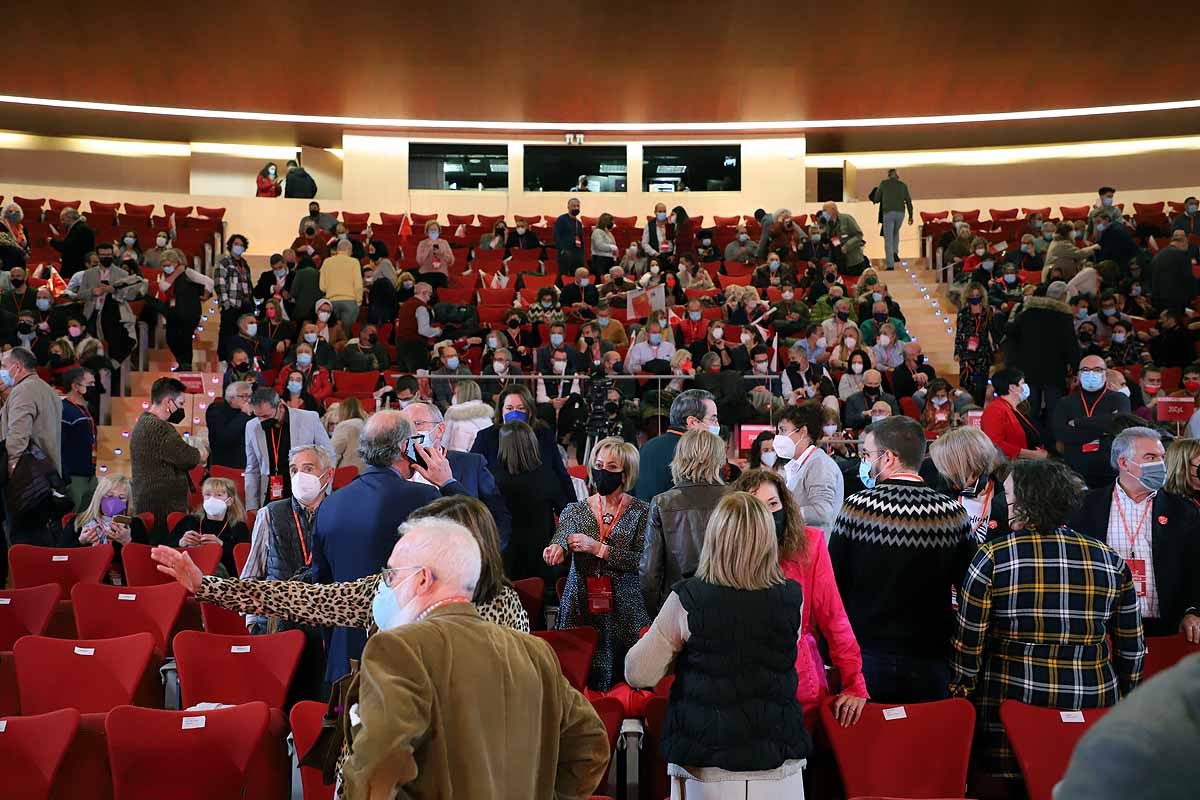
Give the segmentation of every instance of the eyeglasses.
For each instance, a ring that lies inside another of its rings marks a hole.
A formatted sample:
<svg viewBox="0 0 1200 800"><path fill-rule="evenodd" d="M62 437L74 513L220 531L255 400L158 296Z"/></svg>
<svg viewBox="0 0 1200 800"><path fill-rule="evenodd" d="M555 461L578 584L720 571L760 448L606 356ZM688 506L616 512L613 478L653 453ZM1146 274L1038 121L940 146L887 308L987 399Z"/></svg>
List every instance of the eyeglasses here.
<svg viewBox="0 0 1200 800"><path fill-rule="evenodd" d="M407 566L395 568L386 567L381 570L380 574L383 581L389 588L396 588L397 584L396 579L399 574L406 571L415 572L425 568L421 566Z"/></svg>
<svg viewBox="0 0 1200 800"><path fill-rule="evenodd" d="M1107 374L1107 367L1094 367L1092 368L1081 368L1080 373L1101 374Z"/></svg>

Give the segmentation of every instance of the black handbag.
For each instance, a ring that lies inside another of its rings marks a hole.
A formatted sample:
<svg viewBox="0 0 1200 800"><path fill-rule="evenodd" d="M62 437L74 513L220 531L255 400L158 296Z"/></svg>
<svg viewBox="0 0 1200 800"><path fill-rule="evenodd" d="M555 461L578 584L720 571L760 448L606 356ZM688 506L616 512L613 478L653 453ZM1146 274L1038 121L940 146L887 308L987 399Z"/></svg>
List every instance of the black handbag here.
<svg viewBox="0 0 1200 800"><path fill-rule="evenodd" d="M31 444L18 459L11 472L5 471L7 479L5 489L8 506L12 513L20 513L31 510L49 501L54 508L61 508L64 500L70 502L66 484L51 459L37 446ZM7 467L8 461L6 445L0 455Z"/></svg>

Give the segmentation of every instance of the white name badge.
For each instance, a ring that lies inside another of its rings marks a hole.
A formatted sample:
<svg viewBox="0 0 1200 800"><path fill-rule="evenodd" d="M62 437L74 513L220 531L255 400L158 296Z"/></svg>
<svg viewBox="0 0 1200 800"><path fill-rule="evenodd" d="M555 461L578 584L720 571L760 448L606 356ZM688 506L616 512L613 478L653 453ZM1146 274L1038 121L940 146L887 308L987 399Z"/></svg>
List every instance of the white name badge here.
<svg viewBox="0 0 1200 800"><path fill-rule="evenodd" d="M1063 723L1084 723L1085 719L1083 713L1080 711L1060 711L1060 718Z"/></svg>
<svg viewBox="0 0 1200 800"><path fill-rule="evenodd" d="M0 605L7 605L11 604L11 598L5 597L1 598L0 599Z"/></svg>
<svg viewBox="0 0 1200 800"><path fill-rule="evenodd" d="M885 720L892 720L905 719L907 716L905 708L906 707L900 706L899 707L887 708L883 710L883 716Z"/></svg>
<svg viewBox="0 0 1200 800"><path fill-rule="evenodd" d="M121 593L116 597L120 601L134 601L138 598L136 594Z"/></svg>
<svg viewBox="0 0 1200 800"><path fill-rule="evenodd" d="M74 654L82 656L94 656L94 648L74 647Z"/></svg>
<svg viewBox="0 0 1200 800"><path fill-rule="evenodd" d="M69 555L52 555L52 562L64 562L69 561Z"/></svg>
<svg viewBox="0 0 1200 800"><path fill-rule="evenodd" d="M182 718L182 722L181 729L185 730L194 729L200 729L205 727L206 723L206 717L202 716L187 716Z"/></svg>
<svg viewBox="0 0 1200 800"><path fill-rule="evenodd" d="M251 653L251 645L232 645L230 651L232 653Z"/></svg>

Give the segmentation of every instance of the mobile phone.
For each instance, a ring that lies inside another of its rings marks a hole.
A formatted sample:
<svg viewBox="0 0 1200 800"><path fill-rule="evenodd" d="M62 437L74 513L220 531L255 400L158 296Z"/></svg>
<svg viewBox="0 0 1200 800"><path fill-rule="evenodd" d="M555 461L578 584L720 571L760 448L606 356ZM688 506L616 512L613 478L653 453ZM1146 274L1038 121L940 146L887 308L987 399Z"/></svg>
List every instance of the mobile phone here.
<svg viewBox="0 0 1200 800"><path fill-rule="evenodd" d="M410 438L406 440L404 453L406 457L416 465L424 469L428 467L426 462L416 449L416 444L424 444L424 437L419 435Z"/></svg>
<svg viewBox="0 0 1200 800"><path fill-rule="evenodd" d="M114 522L126 525L130 524L132 520L131 516L125 515L116 515L112 518Z"/></svg>

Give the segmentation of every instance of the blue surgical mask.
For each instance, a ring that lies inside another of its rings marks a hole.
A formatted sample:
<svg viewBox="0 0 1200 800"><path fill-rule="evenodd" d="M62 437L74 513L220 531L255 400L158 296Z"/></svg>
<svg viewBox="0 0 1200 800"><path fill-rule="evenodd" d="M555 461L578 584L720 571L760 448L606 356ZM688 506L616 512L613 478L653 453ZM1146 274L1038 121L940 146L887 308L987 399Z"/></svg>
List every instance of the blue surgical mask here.
<svg viewBox="0 0 1200 800"><path fill-rule="evenodd" d="M1110 197L1104 197L1102 202L1104 206L1108 207L1112 206L1114 202L1114 198Z"/></svg>
<svg viewBox="0 0 1200 800"><path fill-rule="evenodd" d="M877 479L871 475L872 463L874 462L860 460L858 471L858 476L864 487L869 489L875 487Z"/></svg>
<svg viewBox="0 0 1200 800"><path fill-rule="evenodd" d="M1022 244L1020 247L1021 252L1025 253L1029 253L1031 250L1031 245L1027 244Z"/></svg>
<svg viewBox="0 0 1200 800"><path fill-rule="evenodd" d="M697 321L701 320L702 316L702 312L698 311L689 311L689 319L693 321Z"/></svg>
<svg viewBox="0 0 1200 800"><path fill-rule="evenodd" d="M582 288L586 288L589 284L589 280L585 278L583 279L579 279L576 283Z"/></svg>
<svg viewBox="0 0 1200 800"><path fill-rule="evenodd" d="M559 333L552 333L549 338L552 346L557 347L562 345L564 340L563 334Z"/></svg>
<svg viewBox="0 0 1200 800"><path fill-rule="evenodd" d="M748 234L744 233L739 233L737 237L739 241L743 243L749 240Z"/></svg>
<svg viewBox="0 0 1200 800"><path fill-rule="evenodd" d="M296 359L297 364L304 367L311 365L313 357L311 353L298 353Z"/></svg>
<svg viewBox="0 0 1200 800"><path fill-rule="evenodd" d="M251 337L256 337L258 330L257 323L251 323L246 326L246 334Z"/></svg>
<svg viewBox="0 0 1200 800"><path fill-rule="evenodd" d="M461 360L457 357L451 357L446 360L446 367L451 370L455 370L458 369Z"/></svg>
<svg viewBox="0 0 1200 800"><path fill-rule="evenodd" d="M599 326L603 328L607 326L610 322L610 317L598 317L596 321Z"/></svg>
<svg viewBox="0 0 1200 800"><path fill-rule="evenodd" d="M1085 372L1080 375L1080 385L1085 391L1092 392L1101 390L1106 385L1106 375L1103 373Z"/></svg>
<svg viewBox="0 0 1200 800"><path fill-rule="evenodd" d="M1188 214L1194 214L1197 212L1198 208L1197 204L1189 204L1185 207Z"/></svg>
<svg viewBox="0 0 1200 800"><path fill-rule="evenodd" d="M664 221L668 218L666 212L656 212L656 220L660 222Z"/></svg>
<svg viewBox="0 0 1200 800"><path fill-rule="evenodd" d="M1043 233L1043 236L1044 240L1049 241L1053 240L1053 233Z"/></svg>
<svg viewBox="0 0 1200 800"><path fill-rule="evenodd" d="M873 302L880 302L884 299L882 293L878 292L872 292L872 298Z"/></svg>
<svg viewBox="0 0 1200 800"><path fill-rule="evenodd" d="M1166 467L1165 462L1144 463L1140 465L1140 472L1139 481L1150 491L1159 491L1165 486L1166 478Z"/></svg>
<svg viewBox="0 0 1200 800"><path fill-rule="evenodd" d="M397 627L401 624L400 616L402 611L396 598L396 590L388 586L385 581L380 580L376 594L372 604L372 610L373 618L379 630L384 631ZM411 579L416 572L404 581Z"/></svg>
<svg viewBox="0 0 1200 800"><path fill-rule="evenodd" d="M318 339L318 335L315 333L308 333L304 335L304 340L311 345L315 345Z"/></svg>
<svg viewBox="0 0 1200 800"><path fill-rule="evenodd" d="M719 436L721 432L721 428L720 424L716 424L707 426L708 431L713 434Z"/></svg>
<svg viewBox="0 0 1200 800"><path fill-rule="evenodd" d="M36 300L36 305L38 309L42 311L46 311L50 308L52 304L50 300L45 298L40 298Z"/></svg>
<svg viewBox="0 0 1200 800"><path fill-rule="evenodd" d="M822 239L822 234L818 233L813 233L811 236L812 241L815 243L819 243Z"/></svg>
<svg viewBox="0 0 1200 800"><path fill-rule="evenodd" d="M236 244L231 246L230 251L232 255L236 258L240 258L244 254L245 250L244 246L240 244Z"/></svg>
<svg viewBox="0 0 1200 800"><path fill-rule="evenodd" d="M440 233L436 230L430 230L427 237L431 240L438 240Z"/></svg>
<svg viewBox="0 0 1200 800"><path fill-rule="evenodd" d="M780 265L779 261L772 260L768 262L770 271L774 272L778 270Z"/></svg>
<svg viewBox="0 0 1200 800"><path fill-rule="evenodd" d="M295 381L289 381L287 384L287 389L291 394L295 395L301 392L303 387L301 382Z"/></svg>
<svg viewBox="0 0 1200 800"><path fill-rule="evenodd" d="M648 339L650 344L656 346L662 343L662 338L661 334L649 334Z"/></svg>
<svg viewBox="0 0 1200 800"><path fill-rule="evenodd" d="M1111 338L1112 342L1116 344L1122 344L1126 342L1126 333L1114 333Z"/></svg>
<svg viewBox="0 0 1200 800"><path fill-rule="evenodd" d="M1017 275L1010 273L1003 276L1006 283L1011 285L1017 283Z"/></svg>
<svg viewBox="0 0 1200 800"><path fill-rule="evenodd" d="M515 409L504 413L503 418L504 422L527 422L529 418L528 413L523 410Z"/></svg>
<svg viewBox="0 0 1200 800"><path fill-rule="evenodd" d="M986 260L981 263L983 269L990 272L994 267L994 261L990 260Z"/></svg>
<svg viewBox="0 0 1200 800"><path fill-rule="evenodd" d="M1020 387L1020 398L1022 402L1028 400L1031 391L1029 385L1023 383Z"/></svg>
<svg viewBox="0 0 1200 800"><path fill-rule="evenodd" d="M14 380L10 372L6 369L0 368L0 379L6 386L11 387L14 385Z"/></svg>
<svg viewBox="0 0 1200 800"><path fill-rule="evenodd" d="M1077 318L1081 319L1085 319L1088 315L1088 308L1084 307L1079 307L1076 313Z"/></svg>
<svg viewBox="0 0 1200 800"><path fill-rule="evenodd" d="M1097 234L1102 233L1106 228L1106 224L1097 222L1094 227Z"/></svg>

